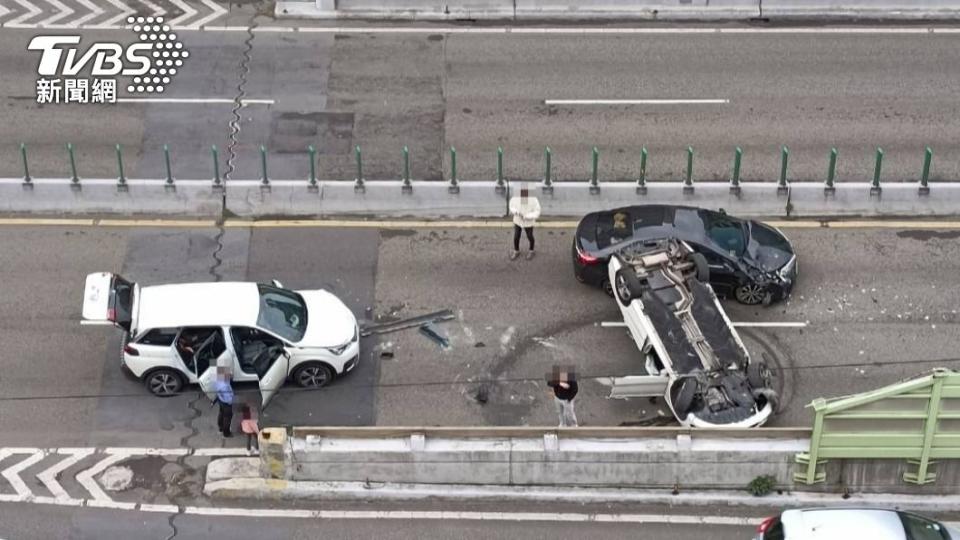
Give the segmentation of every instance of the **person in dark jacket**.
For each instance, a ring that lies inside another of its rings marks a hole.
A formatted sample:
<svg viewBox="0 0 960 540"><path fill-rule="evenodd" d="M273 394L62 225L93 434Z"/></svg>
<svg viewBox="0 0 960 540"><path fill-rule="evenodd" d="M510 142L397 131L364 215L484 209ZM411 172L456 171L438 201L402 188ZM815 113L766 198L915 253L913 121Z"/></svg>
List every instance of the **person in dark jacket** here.
<svg viewBox="0 0 960 540"><path fill-rule="evenodd" d="M554 374L548 384L553 390L555 404L559 418L559 427L576 427L578 424L574 408L574 400L578 392L578 386L574 372L554 369Z"/></svg>

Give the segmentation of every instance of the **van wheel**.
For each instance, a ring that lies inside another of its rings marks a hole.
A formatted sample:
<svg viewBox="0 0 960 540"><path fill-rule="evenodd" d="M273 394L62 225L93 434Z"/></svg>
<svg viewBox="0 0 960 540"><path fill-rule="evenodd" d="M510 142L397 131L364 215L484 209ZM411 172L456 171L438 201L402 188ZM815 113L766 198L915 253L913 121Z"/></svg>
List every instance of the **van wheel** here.
<svg viewBox="0 0 960 540"><path fill-rule="evenodd" d="M327 385L334 377L333 370L328 366L319 362L308 362L298 367L293 374L293 378L299 386L306 388L319 388Z"/></svg>
<svg viewBox="0 0 960 540"><path fill-rule="evenodd" d="M183 378L177 371L170 369L159 369L151 372L144 379L144 384L149 391L156 396L161 397L170 397L179 394L183 387L184 383Z"/></svg>

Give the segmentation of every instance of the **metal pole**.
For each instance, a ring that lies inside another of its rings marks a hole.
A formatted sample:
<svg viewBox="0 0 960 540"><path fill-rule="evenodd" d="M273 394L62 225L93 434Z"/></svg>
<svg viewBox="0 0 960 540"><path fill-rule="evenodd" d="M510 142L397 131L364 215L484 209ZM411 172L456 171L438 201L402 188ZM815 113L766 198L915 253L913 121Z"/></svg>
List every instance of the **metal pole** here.
<svg viewBox="0 0 960 540"><path fill-rule="evenodd" d="M739 147L735 147L735 156L733 170L733 175L731 181L731 186L735 188L739 188L740 184L740 173L742 154L742 149Z"/></svg>
<svg viewBox="0 0 960 540"><path fill-rule="evenodd" d="M309 184L311 187L315 187L317 183L316 172L316 148L312 145L308 145L308 152L310 159L310 171Z"/></svg>
<svg viewBox="0 0 960 540"><path fill-rule="evenodd" d="M876 152L876 156L875 169L871 189L872 193L873 192L881 190L880 181L882 166L882 162L884 154L882 148L878 147Z"/></svg>
<svg viewBox="0 0 960 540"><path fill-rule="evenodd" d="M221 186L221 181L219 169L219 165L218 150L216 145L211 145L211 152L213 160L214 170L214 187L216 188Z"/></svg>
<svg viewBox="0 0 960 540"><path fill-rule="evenodd" d="M357 175L355 181L355 189L364 189L364 181L362 173L362 159L360 146L356 144L355 149L355 156L357 168Z"/></svg>
<svg viewBox="0 0 960 540"><path fill-rule="evenodd" d="M73 184L79 184L79 178L77 174L75 162L74 149L72 143L67 143L66 147L67 147L71 169L71 179Z"/></svg>
<svg viewBox="0 0 960 540"><path fill-rule="evenodd" d="M831 148L828 169L828 174L826 182L826 188L830 190L834 189L835 174L836 170L836 166L838 154L838 150L834 147L835 148Z"/></svg>
<svg viewBox="0 0 960 540"><path fill-rule="evenodd" d="M165 162L166 174L166 185L168 186L173 185L173 180L170 161L169 150L168 145L164 144L163 149Z"/></svg>
<svg viewBox="0 0 960 540"><path fill-rule="evenodd" d="M599 153L598 148L594 146L592 150L592 164L591 183L591 187L596 188L598 185L598 169Z"/></svg>
<svg viewBox="0 0 960 540"><path fill-rule="evenodd" d="M29 171L28 164L26 148L25 144L21 142L20 147L20 151L24 172L24 184L30 184L32 181Z"/></svg>
<svg viewBox="0 0 960 540"><path fill-rule="evenodd" d="M930 164L931 165L933 151L928 145L925 149L925 153L923 169L921 179L921 190L929 190L929 185L928 187Z"/></svg>
<svg viewBox="0 0 960 540"><path fill-rule="evenodd" d="M545 147L545 169L544 186L548 188L552 188L551 167L551 160L552 152L550 147Z"/></svg>
<svg viewBox="0 0 960 540"><path fill-rule="evenodd" d="M452 146L450 147L451 167L451 173L450 186L455 188L458 184L457 175L457 170L456 149Z"/></svg>
<svg viewBox="0 0 960 540"><path fill-rule="evenodd" d="M780 176L778 184L778 188L787 188L787 177L788 165L789 151L788 147L784 145L782 148L782 152L781 167Z"/></svg>
<svg viewBox="0 0 960 540"><path fill-rule="evenodd" d="M121 146L120 144L117 144L115 148L116 148L116 152L118 165L119 176L118 180L118 184L122 186L126 184L126 180L124 172L122 157Z"/></svg>
<svg viewBox="0 0 960 540"><path fill-rule="evenodd" d="M409 150L407 146L404 146L402 151L403 157L403 161L402 184L401 189L402 193L412 193L412 186L410 178L409 163Z"/></svg>
<svg viewBox="0 0 960 540"><path fill-rule="evenodd" d="M640 171L638 179L638 188L644 188L646 185L646 172L648 152L645 146L641 150Z"/></svg>
<svg viewBox="0 0 960 540"><path fill-rule="evenodd" d="M693 159L694 155L694 150L692 146L688 146L687 153L687 166L686 175L684 183L685 190L693 187L692 176Z"/></svg>
<svg viewBox="0 0 960 540"><path fill-rule="evenodd" d="M267 154L266 149L264 145L260 145L260 151L262 174L262 186L269 186L268 172L267 165Z"/></svg>
<svg viewBox="0 0 960 540"><path fill-rule="evenodd" d="M497 188L504 188L503 169L503 148L498 146L497 157Z"/></svg>

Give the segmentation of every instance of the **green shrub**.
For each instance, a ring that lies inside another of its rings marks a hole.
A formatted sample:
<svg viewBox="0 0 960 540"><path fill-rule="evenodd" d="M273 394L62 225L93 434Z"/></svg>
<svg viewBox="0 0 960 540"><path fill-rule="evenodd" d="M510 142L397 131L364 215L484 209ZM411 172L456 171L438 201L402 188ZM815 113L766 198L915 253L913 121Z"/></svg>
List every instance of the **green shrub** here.
<svg viewBox="0 0 960 540"><path fill-rule="evenodd" d="M755 496L764 496L770 493L776 487L776 479L771 475L760 475L749 482L747 486L747 491Z"/></svg>

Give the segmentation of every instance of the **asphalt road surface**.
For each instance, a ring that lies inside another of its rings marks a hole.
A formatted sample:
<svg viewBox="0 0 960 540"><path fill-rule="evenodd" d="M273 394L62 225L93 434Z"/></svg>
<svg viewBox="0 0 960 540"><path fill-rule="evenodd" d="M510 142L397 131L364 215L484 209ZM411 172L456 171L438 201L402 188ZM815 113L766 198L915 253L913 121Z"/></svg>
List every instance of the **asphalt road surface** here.
<svg viewBox="0 0 960 540"><path fill-rule="evenodd" d="M643 373L635 346L622 328L601 328L598 323L621 320L615 304L601 292L574 281L569 260L570 229L540 229L537 258L508 261L509 229L343 229L319 227L195 229L118 227L4 226L0 235L0 297L0 355L4 369L1 376L0 443L10 446L215 446L221 444L214 427L215 412L195 390L170 399L155 398L119 367L120 334L110 327L80 326L81 291L86 273L112 270L145 284L192 281L279 279L292 288L324 287L341 297L361 318L396 319L451 308L457 319L440 325L452 345L447 351L413 329L364 340L358 369L320 392L288 386L264 412L264 423L312 425L552 425L556 419L542 379L553 364L574 364L584 379L577 412L584 425L629 425L651 419L662 406L644 400L609 400L604 377ZM959 247L955 230L787 228L800 256L800 278L791 301L767 307L748 308L725 300L731 320L745 322L804 322L805 328L746 328L741 331L753 356L766 357L780 375L783 409L771 426L809 426L813 415L803 407L815 398L836 396L873 389L942 366L955 368L958 299L952 283ZM241 387L244 398L255 399L256 388Z"/></svg>
<svg viewBox="0 0 960 540"><path fill-rule="evenodd" d="M735 146L744 149L742 176L746 181L779 177L781 144L789 147L790 180L824 180L830 146L839 148L838 180L872 179L876 147L885 149L884 180L914 180L919 176L925 144L936 150L930 178L951 180L960 172L960 155L956 153L958 100L960 34L789 33L785 34L448 34L438 25L434 30L401 33L257 32L230 31L212 32L182 31L179 37L191 55L161 97L192 100L221 99L222 103L127 103L111 105L41 105L35 102L38 53L25 47L38 30L5 28L0 36L0 107L5 128L0 136L0 176L22 176L18 144L27 143L33 176L67 175L66 142L75 143L80 177L117 177L115 144L122 144L128 177L163 177L162 144L170 145L174 178L212 178L211 144L220 147L220 170L230 178L260 178L259 145L270 149L269 172L273 178L306 178L309 170L308 145L317 147L320 177L351 180L357 175L352 149L361 144L366 179L399 178L404 144L410 148L412 176L417 179L449 178L451 145L458 149L458 176L462 179L489 179L495 175L497 146L505 149L504 168L508 178L542 179L544 146L552 147L555 180L585 180L590 174L590 147L600 148L600 180L634 180L639 173L640 146L649 148L648 180L682 179L688 144L695 148L694 179L729 179ZM709 99L720 103L547 105L546 99ZM81 30L83 41L135 39L124 30ZM269 101L240 108L235 142L231 142L234 98ZM230 24L278 25L267 17L236 18Z"/></svg>

